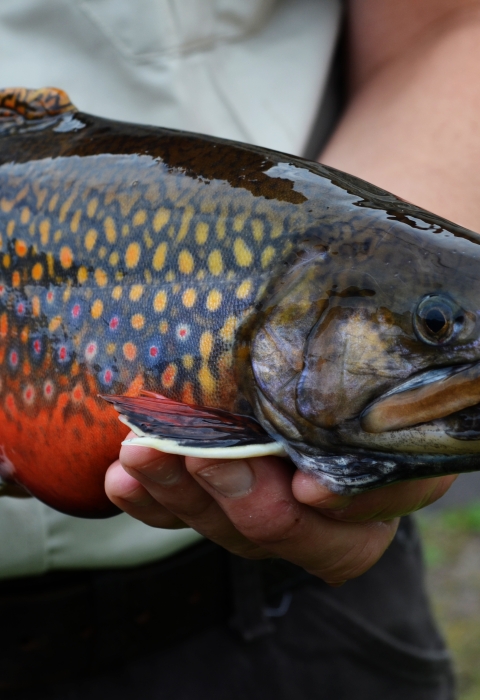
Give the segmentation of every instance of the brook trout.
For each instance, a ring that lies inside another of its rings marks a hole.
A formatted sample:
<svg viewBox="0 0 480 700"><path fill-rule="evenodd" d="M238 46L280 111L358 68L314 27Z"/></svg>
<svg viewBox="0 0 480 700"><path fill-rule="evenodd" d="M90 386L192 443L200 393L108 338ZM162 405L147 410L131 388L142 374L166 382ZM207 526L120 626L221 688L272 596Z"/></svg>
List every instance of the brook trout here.
<svg viewBox="0 0 480 700"><path fill-rule="evenodd" d="M0 473L58 510L87 517L102 517L116 512L104 494L103 477L127 432L115 409L138 435L134 442L184 454L232 456L283 453L337 492L354 493L394 481L479 469L480 440L480 237L363 181L328 167L265 149L172 130L111 121L80 113L60 90L11 90L0 92Z"/></svg>

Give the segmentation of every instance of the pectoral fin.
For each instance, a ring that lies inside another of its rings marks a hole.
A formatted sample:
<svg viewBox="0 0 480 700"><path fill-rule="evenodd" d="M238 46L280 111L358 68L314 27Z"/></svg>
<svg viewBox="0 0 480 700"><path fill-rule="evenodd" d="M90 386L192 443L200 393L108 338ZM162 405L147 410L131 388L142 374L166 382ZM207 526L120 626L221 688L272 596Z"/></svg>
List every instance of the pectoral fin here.
<svg viewBox="0 0 480 700"><path fill-rule="evenodd" d="M138 437L128 440L124 444L150 447L167 453L201 457L240 458L269 455L285 455L282 445L274 441L254 418L235 414L219 409L194 406L181 403L152 392L142 392L139 397L117 396L102 396L102 398L112 404L120 414L120 420L130 427Z"/></svg>

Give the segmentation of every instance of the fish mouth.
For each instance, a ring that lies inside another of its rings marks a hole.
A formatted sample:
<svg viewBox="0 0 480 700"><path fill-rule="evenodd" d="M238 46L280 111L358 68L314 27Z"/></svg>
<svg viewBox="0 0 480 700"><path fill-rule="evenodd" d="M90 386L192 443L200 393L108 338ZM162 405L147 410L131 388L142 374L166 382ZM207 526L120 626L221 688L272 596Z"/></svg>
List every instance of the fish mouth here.
<svg viewBox="0 0 480 700"><path fill-rule="evenodd" d="M480 440L480 362L440 368L419 373L398 385L378 398L365 408L358 419L362 430L373 435L396 431L400 431L445 419L444 430L450 437L462 440Z"/></svg>

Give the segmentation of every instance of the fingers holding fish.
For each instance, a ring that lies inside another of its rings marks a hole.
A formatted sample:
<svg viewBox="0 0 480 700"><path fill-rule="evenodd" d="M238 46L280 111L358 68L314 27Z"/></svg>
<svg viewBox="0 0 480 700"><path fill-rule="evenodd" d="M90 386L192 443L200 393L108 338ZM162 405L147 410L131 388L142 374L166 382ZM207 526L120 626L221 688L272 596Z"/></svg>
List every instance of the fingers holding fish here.
<svg viewBox="0 0 480 700"><path fill-rule="evenodd" d="M121 462L116 462L110 467L106 481L107 494L115 504L130 515L151 526L169 529L188 526L232 552L250 558L264 558L270 556L268 552L263 550L240 534L216 502L188 472L185 467L184 457L160 453L156 450L124 445L120 454ZM123 464L123 475L116 471L119 464Z"/></svg>
<svg viewBox="0 0 480 700"><path fill-rule="evenodd" d="M458 476L454 475L427 479L415 480L393 484L351 497L337 496L329 492L327 488L316 480L312 475L297 471L292 482L292 489L296 499L300 502L318 509L328 517L351 522L382 521L410 513L430 505L443 496Z"/></svg>
<svg viewBox="0 0 480 700"><path fill-rule="evenodd" d="M275 456L225 462L192 458L186 458L187 469L209 492L238 531L272 556L278 556L298 565L333 585L337 585L366 571L377 561L392 541L398 525L397 519L381 522L355 523L339 522L326 517L312 508L297 501L292 492L292 465L288 462Z"/></svg>
<svg viewBox="0 0 480 700"><path fill-rule="evenodd" d="M159 504L143 485L123 469L121 462L117 460L108 468L105 479L105 489L110 500L119 508L133 517L151 526L169 529L177 529L187 527L185 523Z"/></svg>

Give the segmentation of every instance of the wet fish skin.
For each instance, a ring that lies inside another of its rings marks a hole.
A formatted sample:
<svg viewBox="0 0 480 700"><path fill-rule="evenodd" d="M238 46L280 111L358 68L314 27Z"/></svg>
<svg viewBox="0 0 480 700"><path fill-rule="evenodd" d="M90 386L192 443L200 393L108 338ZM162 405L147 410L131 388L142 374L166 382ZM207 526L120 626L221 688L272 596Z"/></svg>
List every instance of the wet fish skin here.
<svg viewBox="0 0 480 700"><path fill-rule="evenodd" d="M166 129L120 123L87 115L70 108L36 121L7 122L0 140L0 443L4 455L0 472L7 478L18 479L38 497L62 511L94 518L115 512L102 490L105 469L115 458L126 431L113 408L99 398L99 393L137 395L144 388L183 402L255 416L273 437L281 441L298 466L315 471L333 489L356 491L397 479L478 468L477 446L453 453L409 451L363 431L358 418L367 405L413 374L434 368L480 361L477 318L480 287L480 251L478 235L424 211L358 179L320 165L264 149ZM452 299L463 311L464 324L450 343L429 345L415 332L414 319L419 302L433 292ZM443 418L441 436L451 429L449 421Z"/></svg>

